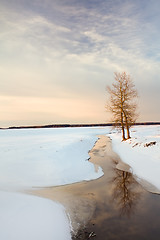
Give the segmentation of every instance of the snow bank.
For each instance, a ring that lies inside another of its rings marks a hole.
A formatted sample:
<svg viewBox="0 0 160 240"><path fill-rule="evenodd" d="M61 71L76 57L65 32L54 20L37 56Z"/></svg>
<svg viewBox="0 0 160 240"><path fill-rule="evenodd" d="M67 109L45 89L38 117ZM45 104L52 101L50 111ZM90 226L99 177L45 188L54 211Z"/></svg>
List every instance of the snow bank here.
<svg viewBox="0 0 160 240"><path fill-rule="evenodd" d="M97 135L109 133L109 128L69 128L65 129L42 129L8 130L0 130L0 189L11 191L16 190L35 187L62 185L81 181L94 179L100 177L103 173L100 167L96 173L93 164L88 161L89 156L88 152L93 146L97 139ZM3 240L54 240L71 240L70 224L66 215L64 209L61 205L46 199L16 193L0 191L0 239Z"/></svg>
<svg viewBox="0 0 160 240"><path fill-rule="evenodd" d="M121 134L113 133L111 136L113 144L113 150L120 156L122 161L130 165L134 174L135 174L140 178L146 180L152 184L160 190L160 126L137 126L130 129L132 130L131 134L132 138L126 141L121 142Z"/></svg>
<svg viewBox="0 0 160 240"><path fill-rule="evenodd" d="M41 198L31 196L23 194L4 192L0 192L0 239L3 240L54 240L52 239L59 240L70 240L71 238L68 219L66 216L63 206L57 203Z"/></svg>
<svg viewBox="0 0 160 240"><path fill-rule="evenodd" d="M89 157L88 152L93 146L99 134L105 134L109 132L109 128L60 128L58 129L36 129L2 130L0 132L0 189L8 189L37 187L61 185L68 184L85 180L89 180L98 178L103 175L102 169L100 167L96 173L93 164L87 161Z"/></svg>

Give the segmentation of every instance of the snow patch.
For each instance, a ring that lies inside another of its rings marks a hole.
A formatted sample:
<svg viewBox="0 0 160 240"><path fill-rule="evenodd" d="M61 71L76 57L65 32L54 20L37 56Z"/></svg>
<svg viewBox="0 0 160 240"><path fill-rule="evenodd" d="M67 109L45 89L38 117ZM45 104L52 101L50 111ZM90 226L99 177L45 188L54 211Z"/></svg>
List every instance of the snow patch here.
<svg viewBox="0 0 160 240"><path fill-rule="evenodd" d="M121 142L121 134L117 133L115 133L111 134L111 136L113 144L113 149L120 157L122 161L130 165L134 174L138 176L138 177L147 181L154 185L154 186L160 190L160 176L159 172L160 168L160 140L159 136L160 130L160 126L134 126L136 127L132 127L132 131L131 132L132 138L126 141Z"/></svg>
<svg viewBox="0 0 160 240"><path fill-rule="evenodd" d="M10 191L23 190L27 188L38 187L62 185L87 180L96 179L103 175L103 170L99 167L97 173L93 164L87 160L89 157L88 152L93 146L95 142L98 138L97 135L105 134L109 132L109 128L71 128L63 129L38 129L4 130L0 131L0 189ZM0 240L54 240L71 240L71 233L72 227L69 220L62 205L49 200L27 195L10 192L0 191Z"/></svg>
<svg viewBox="0 0 160 240"><path fill-rule="evenodd" d="M1 145L0 146L0 189L20 189L35 187L39 187L63 185L81 181L95 179L100 177L104 174L100 166L96 172L93 164L87 160L89 157L88 152L93 146L99 134L104 134L108 132L110 128L71 128L65 129L52 129L8 130L1 131L0 138Z"/></svg>
<svg viewBox="0 0 160 240"><path fill-rule="evenodd" d="M69 225L69 221L65 213L64 207L61 205L52 201L38 197L15 193L3 192L0 191L0 236L0 240L37 240L35 239L42 240L51 240L55 239L60 240L71 240L71 235Z"/></svg>

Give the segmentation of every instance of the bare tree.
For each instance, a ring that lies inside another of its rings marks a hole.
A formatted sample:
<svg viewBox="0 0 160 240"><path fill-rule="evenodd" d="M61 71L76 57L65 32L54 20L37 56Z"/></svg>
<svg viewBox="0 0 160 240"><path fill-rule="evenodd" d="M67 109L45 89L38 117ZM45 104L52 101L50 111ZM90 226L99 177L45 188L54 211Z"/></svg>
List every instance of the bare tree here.
<svg viewBox="0 0 160 240"><path fill-rule="evenodd" d="M112 85L111 89L108 85L107 87L107 91L109 94L109 102L106 107L111 111L113 119L111 120L113 121L115 126L121 127L122 131L122 139L124 140L126 139L125 134L125 127L127 131L127 139L131 138L130 137L130 128L135 122L138 116L136 112L137 108L137 101L136 103L137 95L137 91L133 82L131 79L130 75L127 75L126 72L119 73L115 72L115 81Z"/></svg>

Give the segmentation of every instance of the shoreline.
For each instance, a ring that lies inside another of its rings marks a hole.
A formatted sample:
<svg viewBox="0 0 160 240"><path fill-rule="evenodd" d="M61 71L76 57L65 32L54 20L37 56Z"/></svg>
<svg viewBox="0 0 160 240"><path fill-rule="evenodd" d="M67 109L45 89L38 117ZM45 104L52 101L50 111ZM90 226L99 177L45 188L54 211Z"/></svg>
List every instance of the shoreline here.
<svg viewBox="0 0 160 240"><path fill-rule="evenodd" d="M146 180L138 177L136 174L133 174L132 167L126 163L124 163L118 155L118 153L117 155L114 151L113 154L114 152L117 156L118 161L119 160L116 166L117 169L122 171L126 171L127 172L132 173L136 181L147 191L153 194L157 194L160 195L160 190L155 186Z"/></svg>
<svg viewBox="0 0 160 240"><path fill-rule="evenodd" d="M57 202L61 203L65 208L66 213L70 221L71 228L73 237L75 236L77 237L72 239L79 239L76 234L83 234L78 232L82 229L85 229L85 227L89 222L94 214L96 208L97 202L101 202L100 196L103 194L102 190L105 180L107 183L114 177L115 173L113 173L113 168L130 173L131 171L130 166L122 162L118 155L112 150L112 143L111 139L107 136L101 135L95 143L93 147L89 152L89 157L90 155L89 161L93 163L95 167L95 172L99 166L103 169L104 175L97 179L89 181L84 181L77 183L70 184L66 185L53 187L49 187L27 191L27 193L41 197L50 199ZM139 183L146 189L147 186L153 190L150 185L146 185L149 183L142 181ZM87 232L88 235L91 234L91 231ZM137 182L137 179L135 175L134 177ZM138 192L141 191L138 187ZM107 175L105 173L107 168Z"/></svg>
<svg viewBox="0 0 160 240"><path fill-rule="evenodd" d="M105 176L103 175L97 179L95 179L88 181L83 181L75 183L59 186L40 188L32 190L27 191L28 194L34 195L52 200L61 203L65 208L67 216L69 216L70 223L72 227L70 228L72 229L74 234L76 234L79 229L79 228L84 227L91 218L92 215L95 209L95 201L94 201L92 193L88 193L87 190L83 191L88 183L92 183L99 180ZM103 140L103 144L102 142L102 138L109 139L108 137L101 135L103 136L99 136L93 147L89 152L89 157L90 155L89 161L93 163L96 171L99 166L103 168L100 163L97 159L97 155L93 157L94 153L95 155L100 154L102 159L104 157L104 153L103 153L106 147L107 143L108 142ZM82 192L85 192L82 197L81 194Z"/></svg>
<svg viewBox="0 0 160 240"><path fill-rule="evenodd" d="M94 179L89 181L85 181L59 186L40 188L33 190L26 191L28 192L26 193L46 198L61 203L65 208L67 216L69 216L70 223L72 227L73 233L76 234L79 229L84 227L91 218L94 212L96 205L96 201L93 193L89 191L89 187L87 185L94 185L95 182L100 181L105 176L103 175L97 179ZM100 135L95 143L93 147L89 152L89 157L90 155L89 161L93 163L96 171L101 166L103 171L103 165L104 159L106 152L106 146L108 145L107 153L111 152L111 141L108 136Z"/></svg>

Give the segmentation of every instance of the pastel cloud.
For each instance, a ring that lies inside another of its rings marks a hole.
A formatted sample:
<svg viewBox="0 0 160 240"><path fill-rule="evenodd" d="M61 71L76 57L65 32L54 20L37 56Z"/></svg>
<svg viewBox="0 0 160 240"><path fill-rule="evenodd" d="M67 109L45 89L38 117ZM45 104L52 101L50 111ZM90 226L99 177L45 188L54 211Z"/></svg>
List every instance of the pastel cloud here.
<svg viewBox="0 0 160 240"><path fill-rule="evenodd" d="M39 98L39 107L42 101L48 101L55 102L53 112L52 104L48 104L48 116L42 122L49 122L52 117L52 122L62 121L73 122L73 121L90 122L103 122L110 119L104 109L106 98L105 86L113 82L113 72L125 70L131 74L140 93L141 97L149 107L148 112L152 109L155 103L160 103L158 88L160 71L159 64L159 43L160 33L158 29L160 17L158 13L159 1L112 1L78 1L74 0L66 1L50 0L29 2L16 0L11 2L2 0L0 4L1 6L0 23L1 32L0 39L0 49L1 53L0 60L0 73L1 77L0 88L0 106L4 108L6 103L1 98L25 98L34 102L34 97L36 100L36 104L30 104L31 111L35 111L34 118L32 114L30 122L36 122L36 116L41 119L40 114L44 112L39 108L39 115L36 111ZM4 112L2 126L9 117L12 123L18 105L16 104L14 109L10 109L10 113ZM151 119L148 113L146 114L144 103L140 103L141 117L143 121ZM23 122L31 116L28 108L23 111ZM67 114L62 104L68 101L71 111ZM70 106L76 104L81 110L81 117L76 114L75 108ZM155 109L154 116L155 120L159 120L159 115ZM84 110L84 103L88 104L88 111ZM147 95L152 89L151 95ZM95 111L92 106L96 107ZM99 116L98 121L97 112Z"/></svg>

